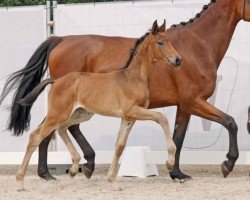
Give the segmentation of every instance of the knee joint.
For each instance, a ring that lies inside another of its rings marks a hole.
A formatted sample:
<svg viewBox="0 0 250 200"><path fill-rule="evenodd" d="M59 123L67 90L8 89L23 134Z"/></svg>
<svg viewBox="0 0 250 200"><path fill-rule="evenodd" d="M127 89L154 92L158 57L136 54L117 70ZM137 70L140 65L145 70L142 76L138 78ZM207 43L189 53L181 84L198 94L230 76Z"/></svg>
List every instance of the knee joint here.
<svg viewBox="0 0 250 200"><path fill-rule="evenodd" d="M84 158L87 160L90 159L94 159L95 157L95 153L94 150L91 151L86 152L85 156L84 154Z"/></svg>
<svg viewBox="0 0 250 200"><path fill-rule="evenodd" d="M81 156L79 155L75 155L74 161L79 163L81 159Z"/></svg>
<svg viewBox="0 0 250 200"><path fill-rule="evenodd" d="M238 130L238 127L235 121L232 117L228 117L227 121L226 122L226 127L230 133L235 134L237 134Z"/></svg>

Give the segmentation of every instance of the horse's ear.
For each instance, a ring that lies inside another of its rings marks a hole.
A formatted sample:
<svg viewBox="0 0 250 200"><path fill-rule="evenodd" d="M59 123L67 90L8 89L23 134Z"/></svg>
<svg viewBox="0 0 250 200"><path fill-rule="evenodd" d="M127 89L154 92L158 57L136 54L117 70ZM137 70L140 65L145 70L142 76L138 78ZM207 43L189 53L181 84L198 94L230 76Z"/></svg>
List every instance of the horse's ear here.
<svg viewBox="0 0 250 200"><path fill-rule="evenodd" d="M165 32L166 28L166 21L165 18L163 23L158 29L159 32Z"/></svg>
<svg viewBox="0 0 250 200"><path fill-rule="evenodd" d="M151 33L154 35L158 33L159 26L158 25L157 20L155 20L153 24L151 29Z"/></svg>

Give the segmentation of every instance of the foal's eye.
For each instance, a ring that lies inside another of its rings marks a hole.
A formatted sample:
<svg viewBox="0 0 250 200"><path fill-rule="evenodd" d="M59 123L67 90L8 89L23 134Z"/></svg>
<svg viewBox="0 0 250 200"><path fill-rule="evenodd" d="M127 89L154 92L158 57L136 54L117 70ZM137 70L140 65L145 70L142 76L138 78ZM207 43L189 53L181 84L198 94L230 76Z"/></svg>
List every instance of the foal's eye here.
<svg viewBox="0 0 250 200"><path fill-rule="evenodd" d="M157 44L161 46L164 45L163 41L158 41Z"/></svg>

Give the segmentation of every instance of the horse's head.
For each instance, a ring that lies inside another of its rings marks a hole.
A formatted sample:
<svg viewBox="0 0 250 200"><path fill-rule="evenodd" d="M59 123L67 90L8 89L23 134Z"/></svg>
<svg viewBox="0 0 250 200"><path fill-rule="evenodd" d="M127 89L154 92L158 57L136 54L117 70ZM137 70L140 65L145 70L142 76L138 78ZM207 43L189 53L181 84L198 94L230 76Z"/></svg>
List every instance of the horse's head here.
<svg viewBox="0 0 250 200"><path fill-rule="evenodd" d="M149 35L150 41L150 45L151 55L154 61L163 60L165 60L171 63L174 67L178 67L181 65L182 61L181 57L173 47L167 37L165 33L164 34L166 27L166 23L164 19L164 23L159 27L157 21L157 19L153 24Z"/></svg>

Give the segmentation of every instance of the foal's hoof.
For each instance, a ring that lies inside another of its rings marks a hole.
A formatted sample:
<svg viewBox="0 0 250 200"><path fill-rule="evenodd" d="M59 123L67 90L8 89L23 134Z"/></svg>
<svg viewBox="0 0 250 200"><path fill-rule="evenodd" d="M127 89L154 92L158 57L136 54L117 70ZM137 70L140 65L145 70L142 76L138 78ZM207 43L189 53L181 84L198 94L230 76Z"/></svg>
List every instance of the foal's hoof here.
<svg viewBox="0 0 250 200"><path fill-rule="evenodd" d="M77 173L78 172L72 171L74 170L69 170L68 174L69 174L71 178L74 178Z"/></svg>
<svg viewBox="0 0 250 200"><path fill-rule="evenodd" d="M112 187L113 191L122 191L124 190L120 187L119 186L119 185L113 182L112 184L110 181L110 183Z"/></svg>
<svg viewBox="0 0 250 200"><path fill-rule="evenodd" d="M231 169L230 171L228 161L224 161L221 166L221 170L223 174L223 177L225 178L229 177L227 176L231 173Z"/></svg>
<svg viewBox="0 0 250 200"><path fill-rule="evenodd" d="M47 181L56 180L58 180L54 177L47 171L48 172L42 172L44 173L38 172L38 176L41 178L45 179Z"/></svg>
<svg viewBox="0 0 250 200"><path fill-rule="evenodd" d="M170 171L173 170L174 164L172 164L168 162L166 162L167 169Z"/></svg>
<svg viewBox="0 0 250 200"><path fill-rule="evenodd" d="M83 166L83 172L86 178L89 179L90 179L93 173L93 171L92 171L86 166L89 166L85 163Z"/></svg>
<svg viewBox="0 0 250 200"><path fill-rule="evenodd" d="M21 188L17 189L18 192L22 192L26 191L25 188Z"/></svg>

